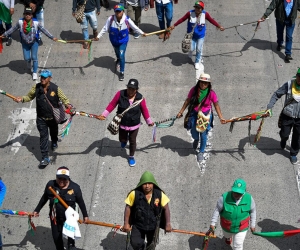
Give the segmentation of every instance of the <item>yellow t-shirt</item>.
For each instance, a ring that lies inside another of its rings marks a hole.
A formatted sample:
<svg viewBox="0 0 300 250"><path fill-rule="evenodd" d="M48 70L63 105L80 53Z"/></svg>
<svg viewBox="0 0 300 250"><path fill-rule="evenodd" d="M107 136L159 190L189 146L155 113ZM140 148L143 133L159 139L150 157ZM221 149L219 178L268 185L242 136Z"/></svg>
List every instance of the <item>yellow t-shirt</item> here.
<svg viewBox="0 0 300 250"><path fill-rule="evenodd" d="M127 197L125 201L126 204L132 207L135 199L135 190L133 190ZM170 199L162 192L161 201L161 206L163 207L169 203ZM151 201L151 197L148 201L149 205Z"/></svg>

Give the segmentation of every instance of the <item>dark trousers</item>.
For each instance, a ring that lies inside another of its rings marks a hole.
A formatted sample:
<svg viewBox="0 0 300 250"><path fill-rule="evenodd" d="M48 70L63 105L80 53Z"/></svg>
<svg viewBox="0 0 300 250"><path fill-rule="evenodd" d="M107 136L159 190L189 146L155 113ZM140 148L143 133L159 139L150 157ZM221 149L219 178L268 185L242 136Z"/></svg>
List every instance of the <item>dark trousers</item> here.
<svg viewBox="0 0 300 250"><path fill-rule="evenodd" d="M119 131L119 141L122 142L127 142L129 137L129 144L130 156L134 156L134 154L136 150L136 139L138 132L139 129L138 129L131 131L127 131L123 129L120 128Z"/></svg>
<svg viewBox="0 0 300 250"><path fill-rule="evenodd" d="M276 23L277 39L277 44L280 46L282 46L284 40L283 36L284 32L284 28L286 32L286 36L285 41L286 41L285 48L285 54L290 55L292 54L292 48L293 34L295 26L295 23L292 23L292 21L286 21L283 23L276 19Z"/></svg>
<svg viewBox="0 0 300 250"><path fill-rule="evenodd" d="M287 116L283 114L282 124L280 132L280 136L282 141L287 141L289 137L292 127L293 129L292 139L291 143L290 154L291 156L295 156L298 154L300 146L299 140L300 138L300 118L292 118Z"/></svg>
<svg viewBox="0 0 300 250"><path fill-rule="evenodd" d="M146 231L136 228L136 226L134 225L132 226L131 235L131 240L130 238L131 245L134 250L144 250L145 242L145 237L147 237L147 247L152 243L155 231L156 230L150 231Z"/></svg>
<svg viewBox="0 0 300 250"><path fill-rule="evenodd" d="M56 226L54 222L54 221L50 219L51 223L52 234L53 238L56 248L56 250L64 250L63 237L62 233L63 227L65 220L66 219L60 218L56 218ZM75 241L71 238L68 237L68 246L70 245L75 246Z"/></svg>
<svg viewBox="0 0 300 250"><path fill-rule="evenodd" d="M55 120L56 119L49 120L45 120L39 117L37 117L36 124L37 124L37 128L40 134L40 148L42 155L43 158L48 157L48 150L49 152L48 145L49 135L48 128L50 131L50 135L52 143L57 143L58 139L58 125Z"/></svg>

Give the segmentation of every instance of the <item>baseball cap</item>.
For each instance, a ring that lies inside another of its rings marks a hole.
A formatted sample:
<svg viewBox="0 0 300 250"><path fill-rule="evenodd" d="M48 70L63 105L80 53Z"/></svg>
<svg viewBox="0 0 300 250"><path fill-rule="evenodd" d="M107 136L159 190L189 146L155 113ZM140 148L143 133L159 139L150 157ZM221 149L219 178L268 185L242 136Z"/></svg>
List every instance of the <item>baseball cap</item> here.
<svg viewBox="0 0 300 250"><path fill-rule="evenodd" d="M28 7L24 9L24 14L27 13L33 14L31 13L33 13L32 8L31 8Z"/></svg>
<svg viewBox="0 0 300 250"><path fill-rule="evenodd" d="M246 192L246 182L242 179L236 179L233 184L232 187L232 191L236 193L243 194Z"/></svg>
<svg viewBox="0 0 300 250"><path fill-rule="evenodd" d="M57 169L56 177L58 178L62 178L69 179L70 173L68 168L64 166L60 167Z"/></svg>
<svg viewBox="0 0 300 250"><path fill-rule="evenodd" d="M119 4L114 6L114 11L124 11L124 6Z"/></svg>
<svg viewBox="0 0 300 250"><path fill-rule="evenodd" d="M139 82L137 81L139 80L134 79L130 79L127 85L125 85L129 88L138 89Z"/></svg>
<svg viewBox="0 0 300 250"><path fill-rule="evenodd" d="M52 72L49 70L42 70L40 74L41 77L46 77L44 78L52 77Z"/></svg>
<svg viewBox="0 0 300 250"><path fill-rule="evenodd" d="M196 1L194 5L194 7L202 7L204 10L204 2L200 1Z"/></svg>

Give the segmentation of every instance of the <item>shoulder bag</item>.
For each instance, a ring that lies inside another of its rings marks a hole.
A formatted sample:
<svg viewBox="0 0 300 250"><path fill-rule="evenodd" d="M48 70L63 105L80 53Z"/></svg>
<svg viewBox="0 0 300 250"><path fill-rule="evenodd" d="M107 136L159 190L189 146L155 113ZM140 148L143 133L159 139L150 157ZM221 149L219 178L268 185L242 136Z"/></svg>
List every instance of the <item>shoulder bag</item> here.
<svg viewBox="0 0 300 250"><path fill-rule="evenodd" d="M125 110L120 114L115 115L112 120L108 125L107 128L112 135L114 135L118 134L119 130L119 128L121 120L125 114L127 112L132 108L136 107L138 105L142 102L144 98L142 98L142 99L135 102L131 105Z"/></svg>
<svg viewBox="0 0 300 250"><path fill-rule="evenodd" d="M58 103L58 108L54 108L50 101L48 99L46 95L45 96L45 97L47 101L52 108L54 118L57 124L63 124L67 119L67 118L64 107L60 101Z"/></svg>
<svg viewBox="0 0 300 250"><path fill-rule="evenodd" d="M85 0L83 4L79 5L78 3L77 6L75 13L75 18L78 23L82 23L82 22L84 18L84 12L86 4L86 0Z"/></svg>
<svg viewBox="0 0 300 250"><path fill-rule="evenodd" d="M193 36L194 30L197 24L200 20L200 18L202 14L202 12L198 17L196 22L194 26L193 27L192 31L190 33L186 33L184 36L183 40L182 41L182 52L184 53L188 53L190 50L191 44L191 40Z"/></svg>

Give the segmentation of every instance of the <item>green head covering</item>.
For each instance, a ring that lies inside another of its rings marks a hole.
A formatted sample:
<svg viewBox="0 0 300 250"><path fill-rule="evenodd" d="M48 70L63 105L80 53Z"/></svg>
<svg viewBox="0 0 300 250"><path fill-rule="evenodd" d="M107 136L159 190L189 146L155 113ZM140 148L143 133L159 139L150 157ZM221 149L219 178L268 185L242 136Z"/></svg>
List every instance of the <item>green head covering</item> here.
<svg viewBox="0 0 300 250"><path fill-rule="evenodd" d="M136 188L140 187L141 186L146 183L151 183L155 185L156 187L160 189L152 173L148 171L147 171L143 173L140 179L140 181L137 186Z"/></svg>
<svg viewBox="0 0 300 250"><path fill-rule="evenodd" d="M300 68L298 68L296 75L296 76L300 76Z"/></svg>

